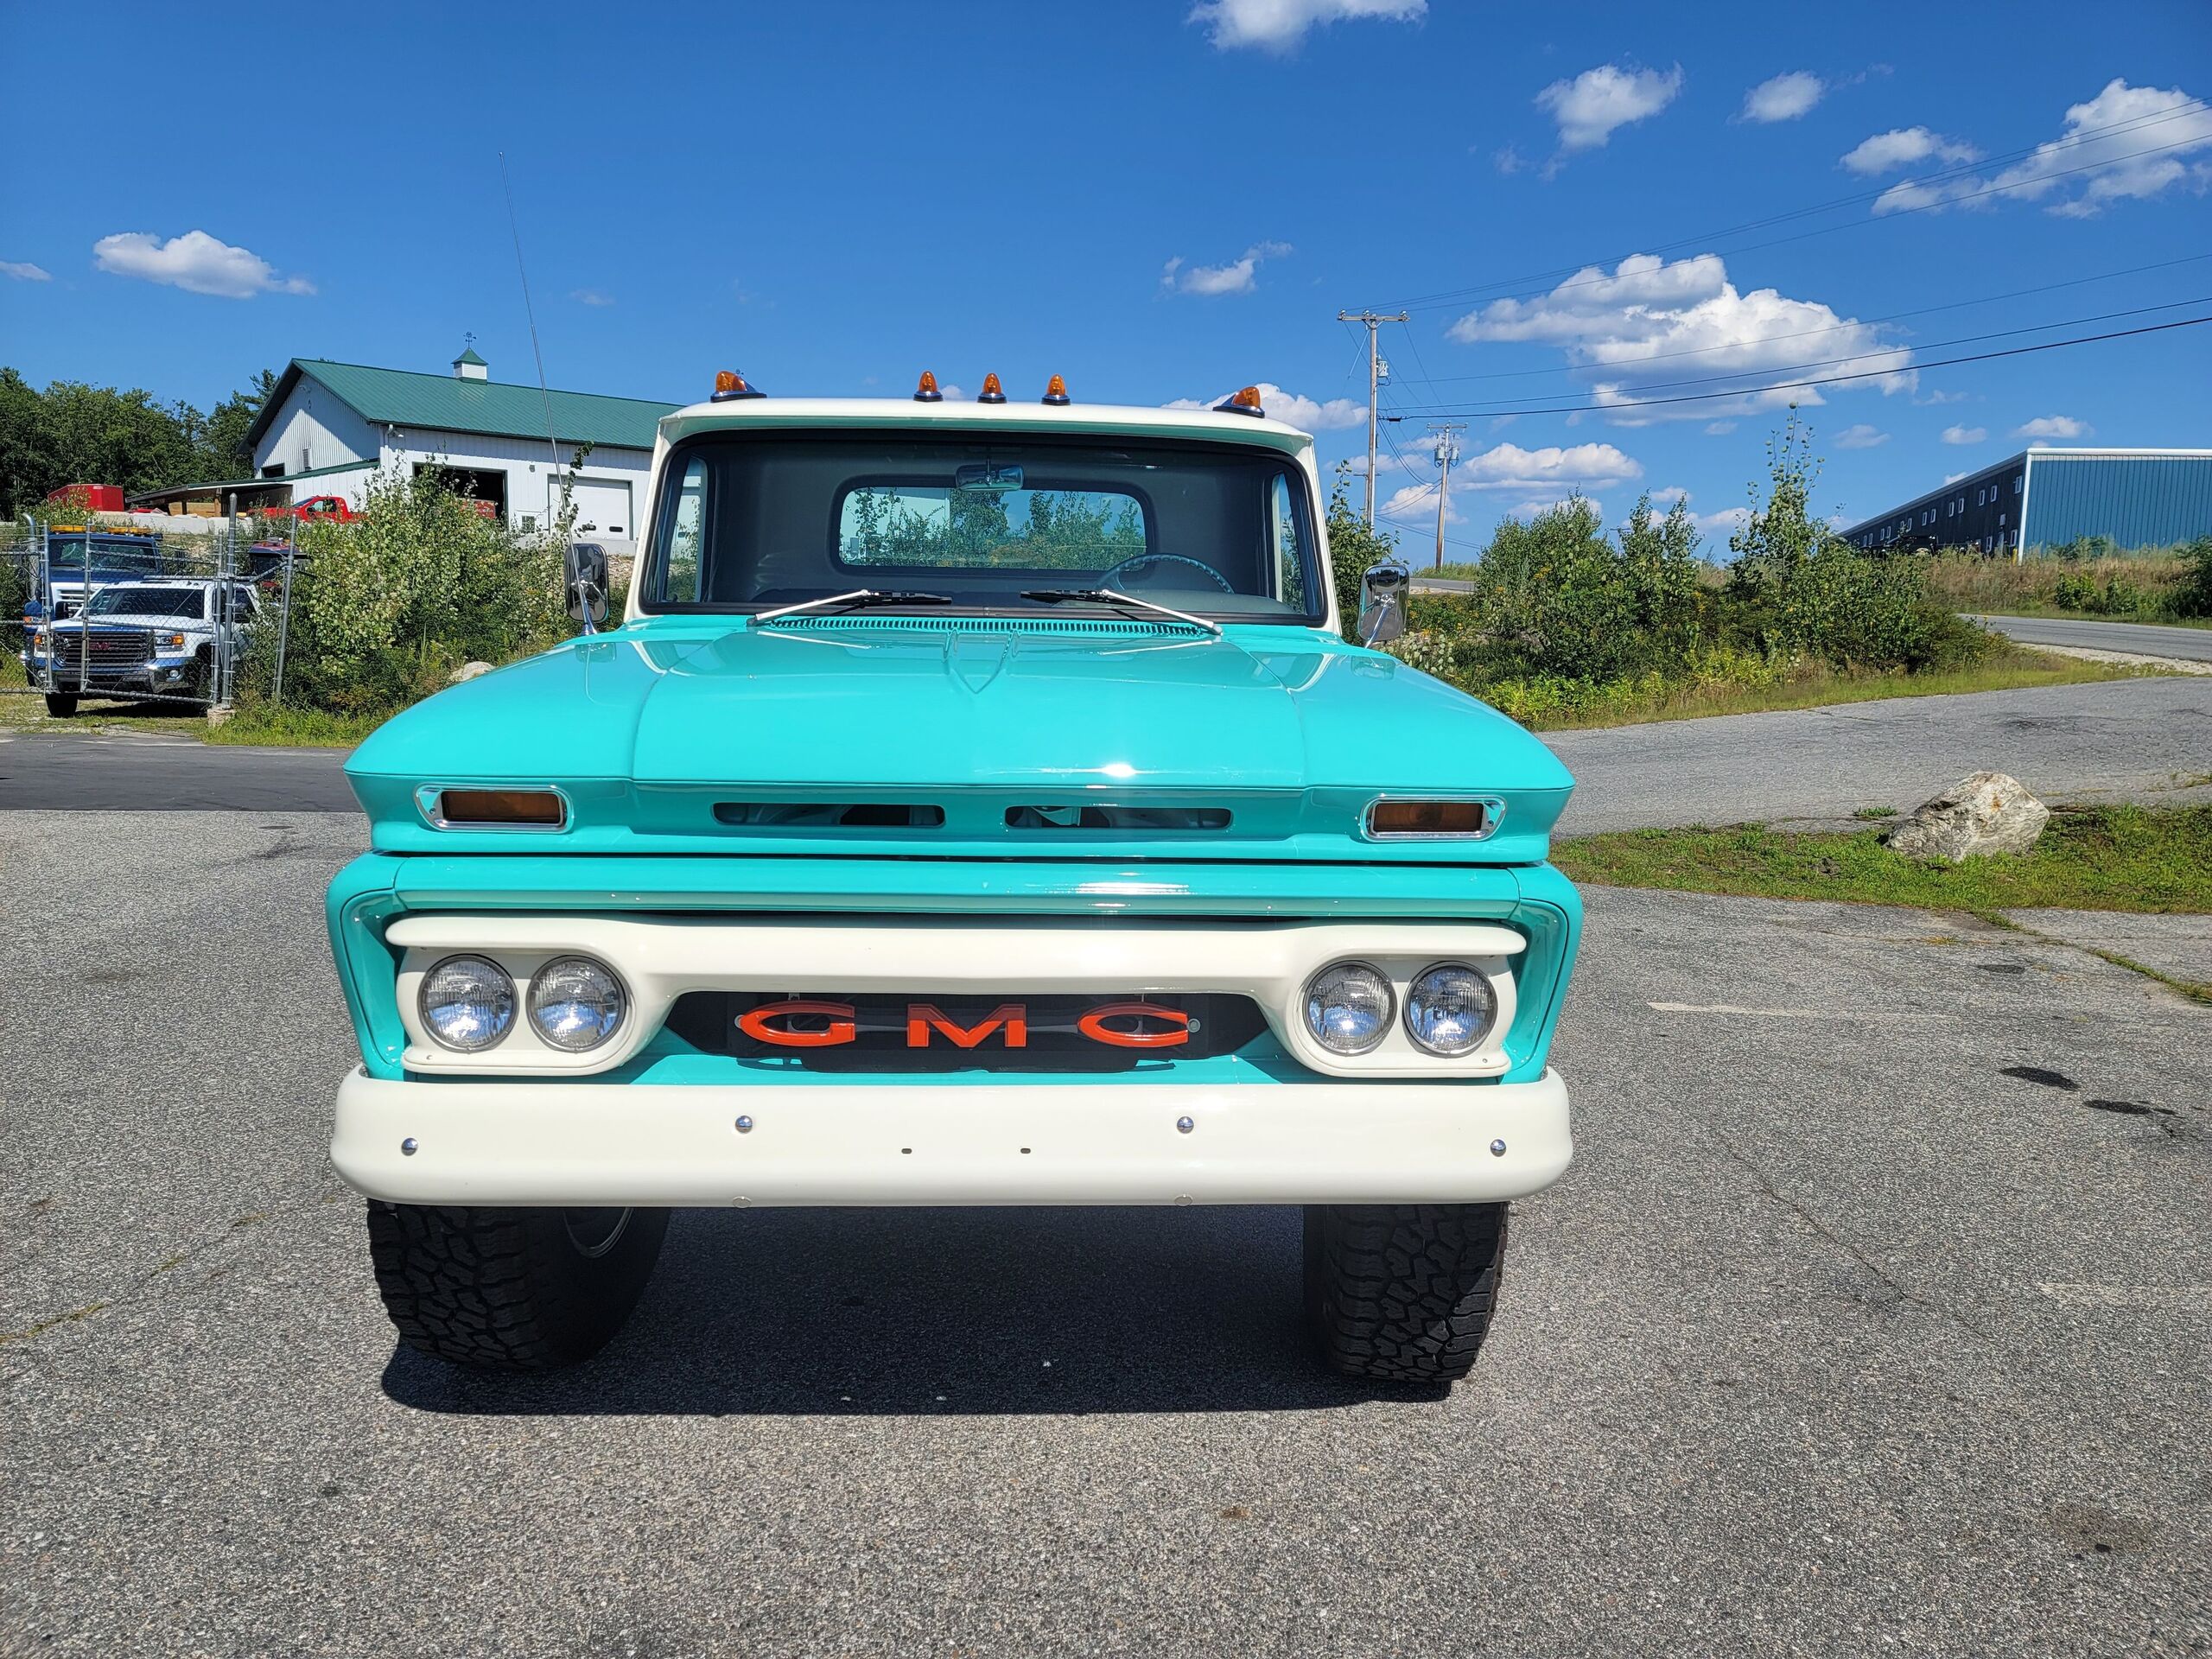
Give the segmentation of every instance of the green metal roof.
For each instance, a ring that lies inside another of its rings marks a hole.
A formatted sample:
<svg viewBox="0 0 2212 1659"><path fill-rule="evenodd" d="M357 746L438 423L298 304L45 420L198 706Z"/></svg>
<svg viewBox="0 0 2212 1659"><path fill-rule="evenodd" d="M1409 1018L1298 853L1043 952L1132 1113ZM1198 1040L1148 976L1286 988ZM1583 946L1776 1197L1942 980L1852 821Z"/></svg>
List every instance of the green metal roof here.
<svg viewBox="0 0 2212 1659"><path fill-rule="evenodd" d="M464 353L454 361L458 365L465 365L477 366L488 366L486 360L475 353L473 346L465 348Z"/></svg>
<svg viewBox="0 0 2212 1659"><path fill-rule="evenodd" d="M556 435L562 442L651 449L659 419L679 405L558 390L542 395L539 387L295 358L260 410L247 437L256 445L300 378L311 378L372 424L537 439L546 437L548 400Z"/></svg>

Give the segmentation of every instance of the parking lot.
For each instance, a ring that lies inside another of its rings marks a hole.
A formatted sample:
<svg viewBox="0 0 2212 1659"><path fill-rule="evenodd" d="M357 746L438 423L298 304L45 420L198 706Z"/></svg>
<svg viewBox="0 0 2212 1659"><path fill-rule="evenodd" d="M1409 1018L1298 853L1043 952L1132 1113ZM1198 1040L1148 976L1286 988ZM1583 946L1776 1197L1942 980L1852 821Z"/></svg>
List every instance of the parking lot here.
<svg viewBox="0 0 2212 1659"><path fill-rule="evenodd" d="M576 1373L528 1383L461 1377L396 1349L369 1280L359 1210L323 1160L328 1096L351 1049L319 925L319 889L361 834L350 815L0 812L0 952L15 1013L0 1027L8 1147L0 1203L3 1647L14 1653L683 1653L2202 1652L2212 1649L2212 1106L2203 1078L2212 1014L2088 953L1946 915L1599 891L1557 1060L1577 1092L1579 1160L1560 1186L1518 1206L1501 1324L1473 1378L1446 1396L1376 1397L1319 1373L1300 1345L1296 1213L1285 1210L695 1212L680 1217L640 1314L606 1354Z"/></svg>

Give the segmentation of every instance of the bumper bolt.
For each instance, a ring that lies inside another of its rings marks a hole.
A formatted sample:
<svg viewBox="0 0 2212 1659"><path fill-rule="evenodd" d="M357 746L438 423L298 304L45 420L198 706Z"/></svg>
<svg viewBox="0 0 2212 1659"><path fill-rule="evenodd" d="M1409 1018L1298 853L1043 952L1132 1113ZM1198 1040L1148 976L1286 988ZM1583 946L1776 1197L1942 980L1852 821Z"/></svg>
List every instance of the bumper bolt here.
<svg viewBox="0 0 2212 1659"><path fill-rule="evenodd" d="M1192 1132L1195 1127L1194 1120L1189 1116L1184 1116L1178 1119L1176 1128L1179 1133L1187 1135Z"/></svg>
<svg viewBox="0 0 2212 1659"><path fill-rule="evenodd" d="M1503 1156L1507 1150L1507 1143L1502 1139L1496 1139L1490 1144L1490 1150L1493 1156Z"/></svg>
<svg viewBox="0 0 2212 1659"><path fill-rule="evenodd" d="M400 1144L400 1149L403 1154L408 1156L415 1155L419 1149L419 1144L416 1138L410 1136L404 1139Z"/></svg>
<svg viewBox="0 0 2212 1659"><path fill-rule="evenodd" d="M737 1132L743 1134L751 1132L754 1126L753 1120L750 1116L740 1116L735 1121L734 1127Z"/></svg>

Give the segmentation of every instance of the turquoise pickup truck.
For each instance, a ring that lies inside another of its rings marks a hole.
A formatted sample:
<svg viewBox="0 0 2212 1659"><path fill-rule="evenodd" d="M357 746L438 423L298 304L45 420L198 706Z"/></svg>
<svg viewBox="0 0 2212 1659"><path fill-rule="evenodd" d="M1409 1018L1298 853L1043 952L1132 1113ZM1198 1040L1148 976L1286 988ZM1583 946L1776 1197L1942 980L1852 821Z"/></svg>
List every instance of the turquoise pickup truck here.
<svg viewBox="0 0 2212 1659"><path fill-rule="evenodd" d="M1546 854L1573 780L1541 743L1479 702L1341 634L1311 440L1242 392L1213 410L1083 407L1055 380L1039 404L949 401L926 376L913 400L776 400L725 372L714 398L664 419L626 616L601 632L603 572L571 569L582 637L442 693L381 727L347 764L372 840L328 890L327 925L361 1058L339 1086L332 1157L365 1198L375 1276L403 1341L464 1367L538 1370L594 1354L629 1314L677 1206L1300 1205L1307 1315L1321 1357L1348 1375L1434 1386L1465 1374L1491 1319L1511 1200L1552 1183L1572 1154L1567 1089L1547 1059L1579 938L1580 903ZM1361 636L1391 638L1406 573L1388 565L1369 575Z"/></svg>

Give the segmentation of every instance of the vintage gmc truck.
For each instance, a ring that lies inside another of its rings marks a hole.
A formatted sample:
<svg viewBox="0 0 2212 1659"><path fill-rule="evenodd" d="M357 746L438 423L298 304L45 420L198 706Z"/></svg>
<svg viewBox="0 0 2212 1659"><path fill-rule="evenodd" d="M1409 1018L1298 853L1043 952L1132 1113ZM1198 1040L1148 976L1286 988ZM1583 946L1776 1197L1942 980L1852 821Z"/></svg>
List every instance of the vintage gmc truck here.
<svg viewBox="0 0 2212 1659"><path fill-rule="evenodd" d="M365 1198L374 1274L404 1342L463 1366L537 1370L594 1354L635 1305L676 1206L1302 1205L1306 1315L1323 1358L1349 1375L1435 1385L1466 1373L1493 1314L1510 1201L1557 1179L1572 1154L1567 1089L1547 1059L1580 934L1578 896L1546 858L1572 779L1541 743L1479 702L1341 634L1311 438L1265 416L1251 389L1211 410L1082 407L1055 378L1041 403L949 402L927 375L912 401L772 400L726 372L713 398L663 420L627 615L600 632L601 572L571 570L584 635L407 709L361 744L346 766L372 841L328 890L327 926L362 1058L339 1087L332 1157ZM1385 566L1368 582L1363 638L1389 637L1405 572Z"/></svg>

